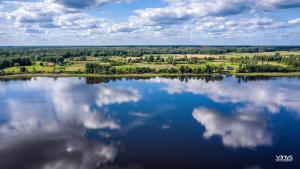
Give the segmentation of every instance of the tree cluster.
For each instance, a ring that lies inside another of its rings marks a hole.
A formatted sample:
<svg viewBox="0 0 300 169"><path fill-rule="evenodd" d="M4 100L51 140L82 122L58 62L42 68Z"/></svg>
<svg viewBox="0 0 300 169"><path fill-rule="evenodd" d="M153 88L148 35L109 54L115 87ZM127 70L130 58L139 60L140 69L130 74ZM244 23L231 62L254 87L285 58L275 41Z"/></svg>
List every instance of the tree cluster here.
<svg viewBox="0 0 300 169"><path fill-rule="evenodd" d="M0 69L2 69L14 66L28 66L32 65L32 61L28 58L21 57L23 58L19 58L5 59L1 59L0 62Z"/></svg>
<svg viewBox="0 0 300 169"><path fill-rule="evenodd" d="M263 72L290 72L291 70L285 67L276 65L264 64L260 65L256 64L241 64L238 69L237 72L242 73L246 73Z"/></svg>

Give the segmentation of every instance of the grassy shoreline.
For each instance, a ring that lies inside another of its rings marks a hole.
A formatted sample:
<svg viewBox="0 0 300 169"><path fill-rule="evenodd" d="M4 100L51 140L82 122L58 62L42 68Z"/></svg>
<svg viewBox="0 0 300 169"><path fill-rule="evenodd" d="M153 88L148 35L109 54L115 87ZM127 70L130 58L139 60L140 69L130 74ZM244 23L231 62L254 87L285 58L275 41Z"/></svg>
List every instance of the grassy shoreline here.
<svg viewBox="0 0 300 169"><path fill-rule="evenodd" d="M48 73L42 73L38 74L20 74L10 75L0 76L0 80L4 80L15 79L23 78L42 77L93 77L114 78L128 78L132 77L135 78L152 77L182 77L187 76L185 77L191 76L195 77L200 76L204 76L219 75L217 74L112 74L114 75L106 74L84 74L86 73L78 74L72 74L62 73L58 74ZM280 77L285 77L283 76L289 77L293 76L296 77L300 77L300 72L290 72L288 73L227 73L227 75L244 76L259 76Z"/></svg>
<svg viewBox="0 0 300 169"><path fill-rule="evenodd" d="M279 72L274 73L266 72L264 73L234 73L231 75L242 76L262 76L277 77L282 77L280 76L284 77L286 76L289 77L293 76L297 77L300 77L300 72L291 72L287 73Z"/></svg>
<svg viewBox="0 0 300 169"><path fill-rule="evenodd" d="M55 74L44 73L42 74L22 74L10 75L0 76L0 80L11 79L23 78L40 77L91 77L116 78L130 78L130 77L134 78L153 77L170 77L195 76L193 77L200 76L206 76L217 75L215 74L112 74L114 75L106 74L65 74L67 73Z"/></svg>

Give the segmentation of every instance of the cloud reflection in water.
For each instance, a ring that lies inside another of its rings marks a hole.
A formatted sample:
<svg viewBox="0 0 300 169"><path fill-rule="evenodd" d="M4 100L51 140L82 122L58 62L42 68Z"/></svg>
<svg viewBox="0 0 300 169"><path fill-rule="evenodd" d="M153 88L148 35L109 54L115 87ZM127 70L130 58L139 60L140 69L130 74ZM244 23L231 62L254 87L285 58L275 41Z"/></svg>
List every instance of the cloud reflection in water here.
<svg viewBox="0 0 300 169"><path fill-rule="evenodd" d="M213 136L220 136L224 145L230 147L236 148L240 147L249 148L254 148L258 146L267 146L272 145L272 135L268 129L267 123L265 117L266 112L275 113L279 113L281 108L285 109L300 115L300 90L299 92L300 85L296 80L284 79L283 80L270 82L265 80L261 81L253 81L245 83L237 84L235 80L231 79L227 79L220 81L207 82L201 79L190 79L187 81L181 81L177 79L154 78L147 81L149 82L163 84L162 89L171 95L185 93L191 93L195 95L203 95L218 104L233 103L234 108L231 108L231 113L230 117L225 116L223 112L206 108L205 102L204 105L194 109L192 113L193 118L198 122L205 127L204 138L210 138Z"/></svg>
<svg viewBox="0 0 300 169"><path fill-rule="evenodd" d="M270 83L267 81L256 81L244 83L238 85L233 79L229 80L216 81L212 82L206 82L205 80L197 79L191 79L187 81L181 81L178 79L171 79L155 78L148 80L148 82L155 83L159 83L164 85L163 90L171 94L190 93L198 95L204 95L214 101L218 103L245 103L245 110L257 112L257 110L261 111L265 108L269 111L273 113L278 113L281 107L300 114L300 91L294 89L299 89L300 85L297 81L289 80L285 79L280 81L280 83ZM249 104L253 109L249 108Z"/></svg>
<svg viewBox="0 0 300 169"><path fill-rule="evenodd" d="M192 115L194 119L205 127L205 131L203 134L204 138L210 138L215 135L221 136L223 144L227 146L235 148L240 147L253 148L257 146L264 145L272 145L272 137L270 133L266 128L266 125L263 119L256 114L240 114L238 113L230 117L226 117L221 113L214 110L209 109L202 107L194 109Z"/></svg>
<svg viewBox="0 0 300 169"><path fill-rule="evenodd" d="M6 121L0 125L0 168L37 169L69 169L78 168L83 169L90 168L94 168L98 165L113 161L117 154L117 149L113 143L104 143L97 141L89 140L85 138L86 131L90 129L96 129L117 130L122 127L106 113L99 111L104 109L103 106L140 101L141 96L138 90L113 87L109 87L104 84L95 85L86 87L83 81L71 79L59 79L55 81L52 79L38 78L35 80L27 81L23 81L16 83L0 83L0 87L6 89L0 94L11 94L6 97L5 104L0 113L5 113L8 117ZM32 93L33 98L19 97L14 95L23 92ZM33 94L40 92L44 94L39 96ZM98 108L94 108L90 103L94 103Z"/></svg>

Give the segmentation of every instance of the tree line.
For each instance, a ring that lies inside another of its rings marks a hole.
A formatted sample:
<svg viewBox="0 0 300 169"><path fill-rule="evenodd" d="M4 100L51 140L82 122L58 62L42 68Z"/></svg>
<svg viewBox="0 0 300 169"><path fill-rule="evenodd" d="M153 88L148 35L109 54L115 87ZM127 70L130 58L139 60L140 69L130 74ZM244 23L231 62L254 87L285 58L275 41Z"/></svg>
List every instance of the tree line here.
<svg viewBox="0 0 300 169"><path fill-rule="evenodd" d="M158 73L179 74L201 74L208 73L206 74L215 73L222 73L224 69L224 67L220 65L220 66L205 65L204 67L200 67L200 66L196 67L192 67L187 65L182 65L179 67L175 67L158 69L146 67L138 67L132 66L117 68L113 66L108 64L90 63L85 63L86 73L97 74L141 74L154 73L152 74Z"/></svg>
<svg viewBox="0 0 300 169"><path fill-rule="evenodd" d="M236 53L253 53L262 52L285 51L295 51L300 50L300 47L294 46L237 46L118 46L112 46L110 47L0 47L0 57L3 58L18 57L22 57L26 56L34 59L52 56L60 56L64 58L68 58L84 56L96 56L94 57L103 56L126 56L139 57L148 54L223 54L235 52Z"/></svg>
<svg viewBox="0 0 300 169"><path fill-rule="evenodd" d="M283 66L267 64L262 64L260 65L251 63L249 64L243 64L239 65L239 67L237 71L239 73L247 73L264 72L289 72L293 71L289 68L283 67Z"/></svg>
<svg viewBox="0 0 300 169"><path fill-rule="evenodd" d="M300 67L300 56L291 55L287 56L281 56L279 52L277 52L273 55L256 55L252 57L247 56L237 57L231 57L230 60L231 62L235 62L239 63L246 64L252 63L253 66L253 63L262 62L262 64L272 62L282 63L292 67Z"/></svg>
<svg viewBox="0 0 300 169"><path fill-rule="evenodd" d="M21 57L23 58L18 58L4 59L0 59L0 69L2 69L15 66L28 66L32 65L32 61L28 58L25 58Z"/></svg>

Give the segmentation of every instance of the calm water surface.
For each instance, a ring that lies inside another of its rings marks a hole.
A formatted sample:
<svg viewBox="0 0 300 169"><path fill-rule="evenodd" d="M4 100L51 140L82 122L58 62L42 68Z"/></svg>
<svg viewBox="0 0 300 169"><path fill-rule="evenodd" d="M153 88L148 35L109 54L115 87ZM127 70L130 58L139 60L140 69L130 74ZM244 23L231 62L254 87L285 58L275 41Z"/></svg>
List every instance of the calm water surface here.
<svg viewBox="0 0 300 169"><path fill-rule="evenodd" d="M238 78L234 77L212 78L207 77L196 79L179 79L157 78L133 80L125 79L112 80L75 78L34 78L26 80L0 81L0 169L93 169L97 168L114 169L230 169L300 169L300 78ZM276 162L276 155L293 155L293 162Z"/></svg>

